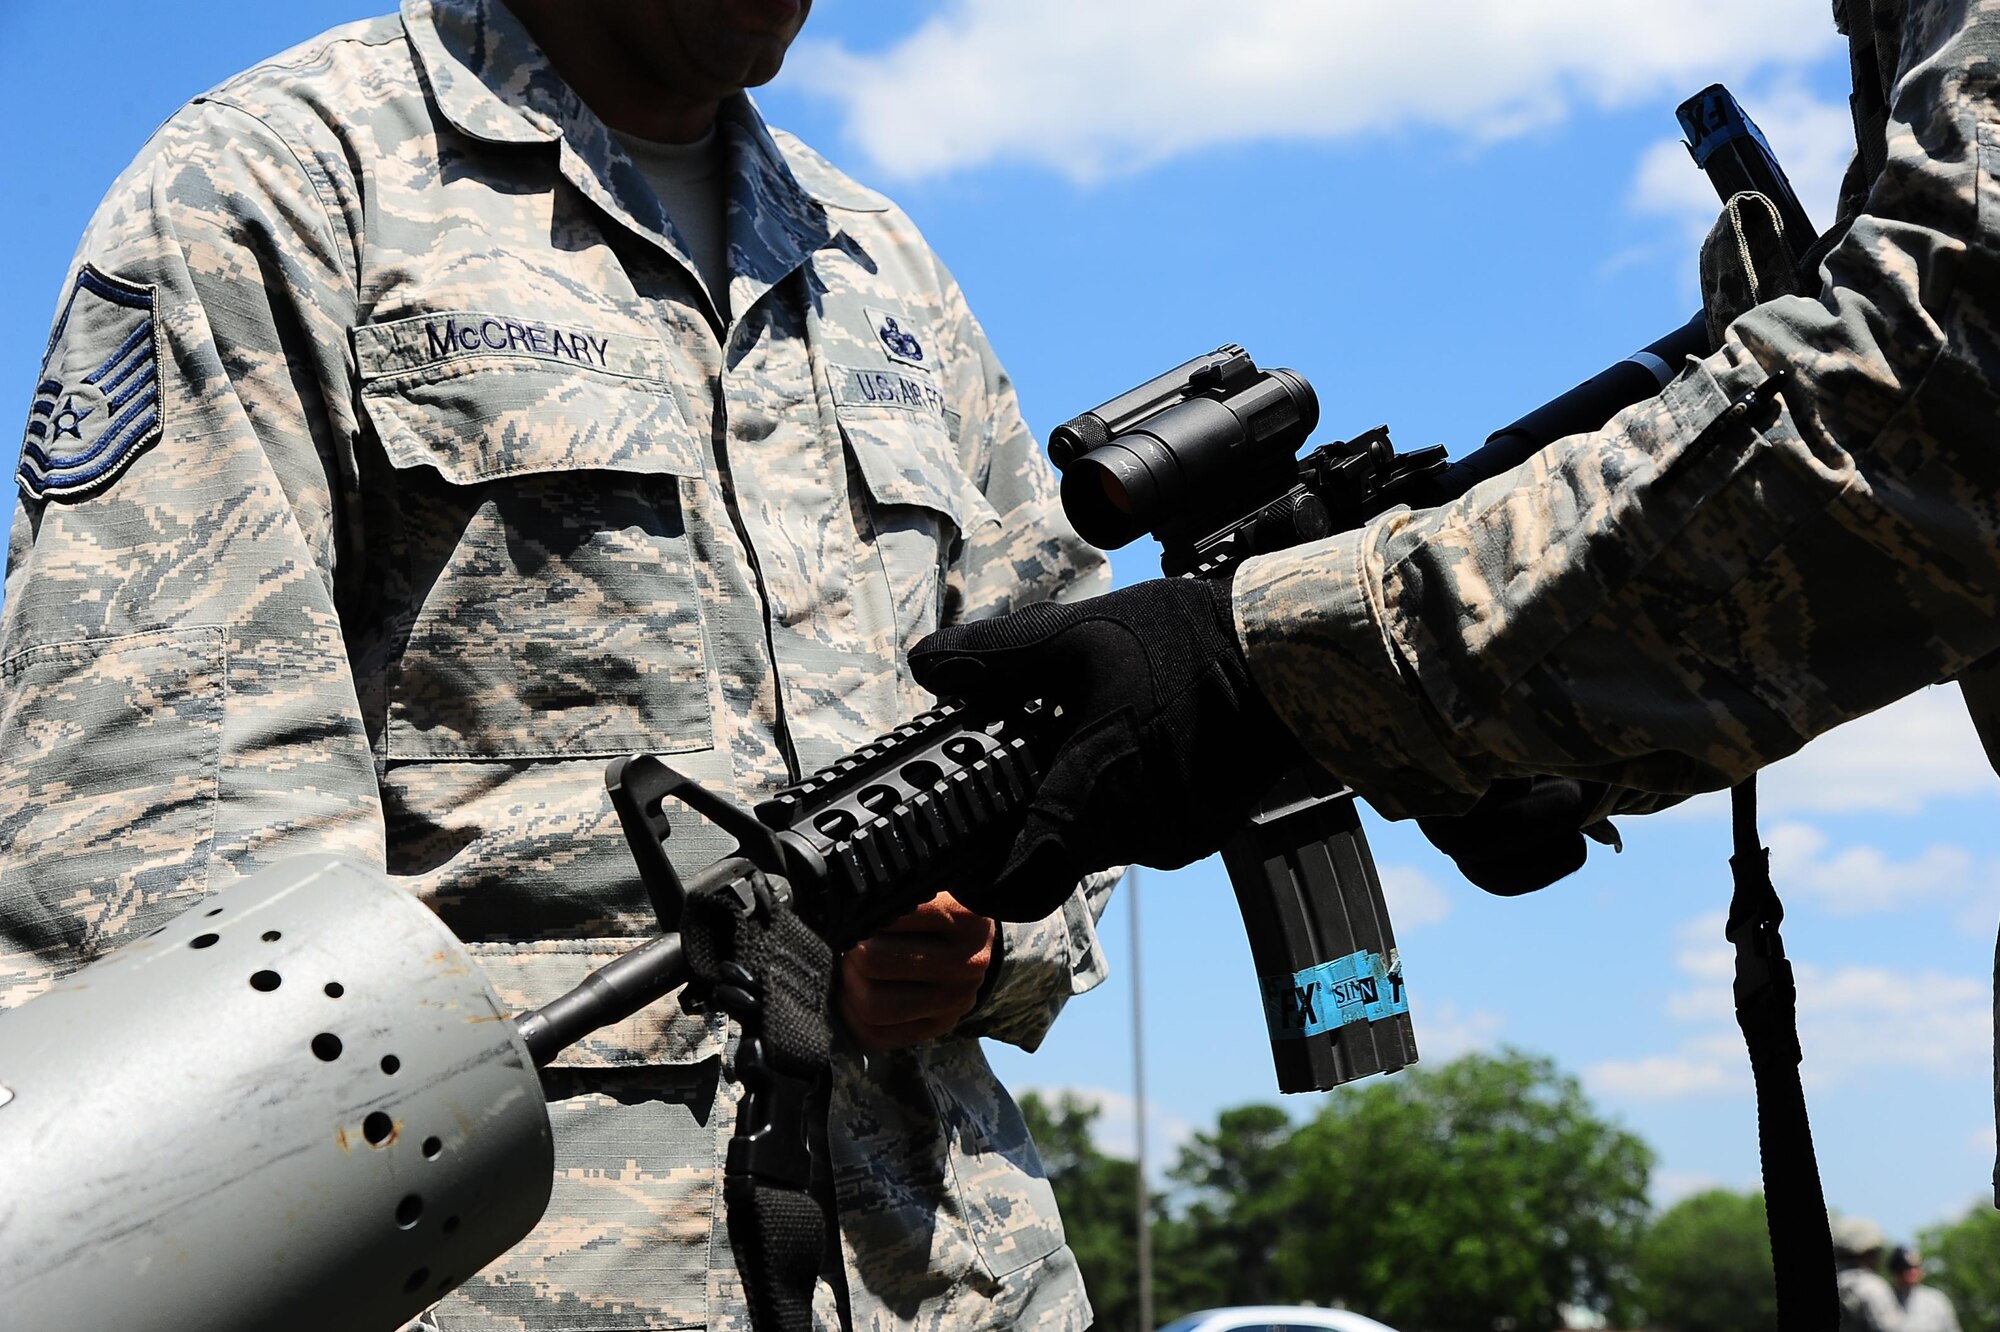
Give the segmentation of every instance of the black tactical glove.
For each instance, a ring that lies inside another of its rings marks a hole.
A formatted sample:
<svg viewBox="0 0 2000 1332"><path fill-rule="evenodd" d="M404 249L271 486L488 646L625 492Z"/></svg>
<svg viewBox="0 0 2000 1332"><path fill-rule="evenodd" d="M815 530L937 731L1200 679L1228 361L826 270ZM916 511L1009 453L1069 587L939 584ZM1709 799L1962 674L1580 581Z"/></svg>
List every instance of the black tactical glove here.
<svg viewBox="0 0 2000 1332"><path fill-rule="evenodd" d="M1086 872L1125 862L1175 868L1213 852L1246 818L1257 797L1281 772L1306 761L1303 752L1252 683L1235 634L1228 582L1173 578L1149 581L1078 603L1032 605L1012 615L939 631L917 644L909 659L917 681L941 696L986 703L1045 698L1061 704L1069 730L1031 804L1024 827L991 887L968 886L955 894L975 911L1004 920L1035 920L1056 910Z"/></svg>
<svg viewBox="0 0 2000 1332"><path fill-rule="evenodd" d="M1535 891L1580 868L1586 860L1587 837L1616 844L1615 835L1597 813L1608 789L1604 784L1556 777L1505 778L1495 783L1468 812L1452 817L1418 817L1419 827L1432 844L1452 858L1466 879L1488 892L1509 896ZM1593 825L1592 833L1582 831L1587 821Z"/></svg>

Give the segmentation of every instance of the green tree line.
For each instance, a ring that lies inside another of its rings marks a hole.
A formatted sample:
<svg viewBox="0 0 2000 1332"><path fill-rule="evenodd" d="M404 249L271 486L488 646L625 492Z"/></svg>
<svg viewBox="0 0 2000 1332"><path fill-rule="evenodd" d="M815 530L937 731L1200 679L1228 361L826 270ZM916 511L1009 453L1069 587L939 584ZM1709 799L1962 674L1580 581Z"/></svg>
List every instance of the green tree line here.
<svg viewBox="0 0 2000 1332"><path fill-rule="evenodd" d="M1171 1187L1150 1195L1155 1320L1224 1305L1308 1303L1352 1308L1407 1332L1486 1332L1561 1328L1566 1312L1586 1311L1615 1327L1677 1332L1761 1332L1776 1323L1762 1196L1713 1189L1654 1214L1647 1200L1653 1153L1643 1141L1597 1112L1576 1082L1546 1059L1510 1052L1472 1056L1329 1093L1303 1123L1271 1104L1225 1110L1212 1131L1194 1134L1166 1173ZM1021 1099L1104 1332L1148 1332L1138 1327L1136 1165L1098 1150L1091 1132L1097 1109L1067 1095L1052 1104L1031 1093ZM2000 1327L2000 1212L1977 1207L1963 1218L1920 1234L1933 1283L1952 1295L1963 1327Z"/></svg>

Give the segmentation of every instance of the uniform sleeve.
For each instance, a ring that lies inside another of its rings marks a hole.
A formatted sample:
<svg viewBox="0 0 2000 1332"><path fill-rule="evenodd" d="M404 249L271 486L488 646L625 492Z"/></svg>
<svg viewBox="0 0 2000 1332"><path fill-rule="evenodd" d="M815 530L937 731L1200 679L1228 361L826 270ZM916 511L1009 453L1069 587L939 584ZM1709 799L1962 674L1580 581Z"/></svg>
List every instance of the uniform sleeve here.
<svg viewBox="0 0 2000 1332"><path fill-rule="evenodd" d="M1361 531L1250 562L1236 579L1236 620L1256 679L1315 756L1390 814L1457 809L1498 776L1531 771L1575 775L1658 792L1692 792L1730 784L1830 728L1958 672L2000 646L2000 347L1992 327L2000 285L2000 115L1990 52L2000 48L2000 10L1968 0L1912 0L1888 132L1888 164L1856 222L1824 261L1821 292L1760 305L1732 326L1721 350L1599 433L1571 438L1440 510L1388 513ZM1785 411L1766 429L1716 424L1730 402L1780 376Z"/></svg>
<svg viewBox="0 0 2000 1332"><path fill-rule="evenodd" d="M346 391L346 335L354 303L351 258L324 202L325 185L260 119L216 103L197 103L166 124L109 193L79 248L31 410L10 550L0 659L0 1003L21 1001L58 974L156 926L229 878L282 855L325 850L383 863L382 821L369 749L334 602L343 455L354 431Z"/></svg>
<svg viewBox="0 0 2000 1332"><path fill-rule="evenodd" d="M953 399L961 420L961 453L971 460L981 490L1000 521L976 524L960 544L948 572L944 625L997 616L1036 602L1092 597L1110 589L1109 567L1104 555L1077 536L1062 513L1051 468L1022 417L1012 385L956 284L946 277L947 311L956 350L953 363L978 368L953 387ZM1039 1046L1066 1000L1099 984L1107 970L1095 929L1119 875L1115 872L1088 877L1055 913L1038 922L1000 923L1000 957L986 995L961 1026L961 1034L998 1038L1031 1051Z"/></svg>
<svg viewBox="0 0 2000 1332"><path fill-rule="evenodd" d="M1908 1322L1905 1311L1887 1281L1872 1272L1862 1270L1841 1273L1840 1294L1843 1315L1842 1328L1852 1327L1868 1332L1903 1332Z"/></svg>

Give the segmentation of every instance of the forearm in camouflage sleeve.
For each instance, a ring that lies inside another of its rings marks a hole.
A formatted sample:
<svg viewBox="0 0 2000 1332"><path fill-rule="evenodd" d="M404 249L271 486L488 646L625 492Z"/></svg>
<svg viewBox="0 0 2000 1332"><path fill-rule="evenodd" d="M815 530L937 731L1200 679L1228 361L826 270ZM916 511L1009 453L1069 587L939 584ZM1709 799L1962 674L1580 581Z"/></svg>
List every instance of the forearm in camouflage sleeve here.
<svg viewBox="0 0 2000 1332"><path fill-rule="evenodd" d="M107 424L96 463L115 463L88 489L30 479L51 497L21 500L11 548L0 690L0 997L21 1000L54 975L155 926L219 878L277 854L313 849L383 859L381 824L370 756L331 594L334 498L319 448L340 433L315 383L342 373L350 292L323 208L290 151L257 120L210 103L170 120L104 201L79 255L126 303L122 317L157 327L151 351L135 331L128 387L149 375L156 429L134 417L128 457ZM69 363L96 348L56 346L41 383L70 377Z"/></svg>
<svg viewBox="0 0 2000 1332"><path fill-rule="evenodd" d="M1954 673L2000 644L2000 448L2000 346L1989 333L2000 276L2000 111L1982 53L2000 47L2000 7L1987 0L1915 0L1889 130L1889 164L1860 218L1827 259L1822 294L1772 301L1738 320L1717 353L1598 434L1573 438L1438 511L1390 513L1358 532L1251 562L1237 578L1237 621L1256 679L1315 755L1391 814L1456 808L1500 774L1549 771L1672 793L1727 785L1833 726ZM1733 399L1783 373L1786 413L1769 430L1704 432Z"/></svg>
<svg viewBox="0 0 2000 1332"><path fill-rule="evenodd" d="M1123 871L1113 869L1089 875L1056 913L1032 923L1001 922L999 972L982 1002L960 1023L958 1034L1003 1040L1031 1053L1038 1048L1070 997L1090 990L1105 979L1109 968L1095 929Z"/></svg>

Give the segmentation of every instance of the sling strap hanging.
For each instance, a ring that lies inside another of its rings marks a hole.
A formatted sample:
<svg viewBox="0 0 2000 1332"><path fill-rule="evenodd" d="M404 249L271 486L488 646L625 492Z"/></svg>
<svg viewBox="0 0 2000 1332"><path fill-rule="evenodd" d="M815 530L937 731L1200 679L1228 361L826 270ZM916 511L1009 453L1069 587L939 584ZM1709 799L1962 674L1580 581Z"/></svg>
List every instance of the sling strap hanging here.
<svg viewBox="0 0 2000 1332"><path fill-rule="evenodd" d="M1732 790L1733 892L1725 935L1736 947L1734 994L1737 1019L1745 1037L1755 1084L1766 1215L1772 1249L1779 1332L1833 1332L1840 1320L1830 1228L1802 1089L1794 978L1779 931L1784 912L1769 875L1769 851L1761 846L1756 825L1754 776Z"/></svg>
<svg viewBox="0 0 2000 1332"><path fill-rule="evenodd" d="M743 1030L731 1074L745 1087L726 1161L723 1188L729 1238L742 1276L753 1332L810 1332L815 1284L824 1267L839 1268L827 1207L832 1182L825 1178L824 1134L830 1089L832 950L793 912L778 905L762 874L689 893L682 920L682 935L695 981L715 1005L738 1020Z"/></svg>

